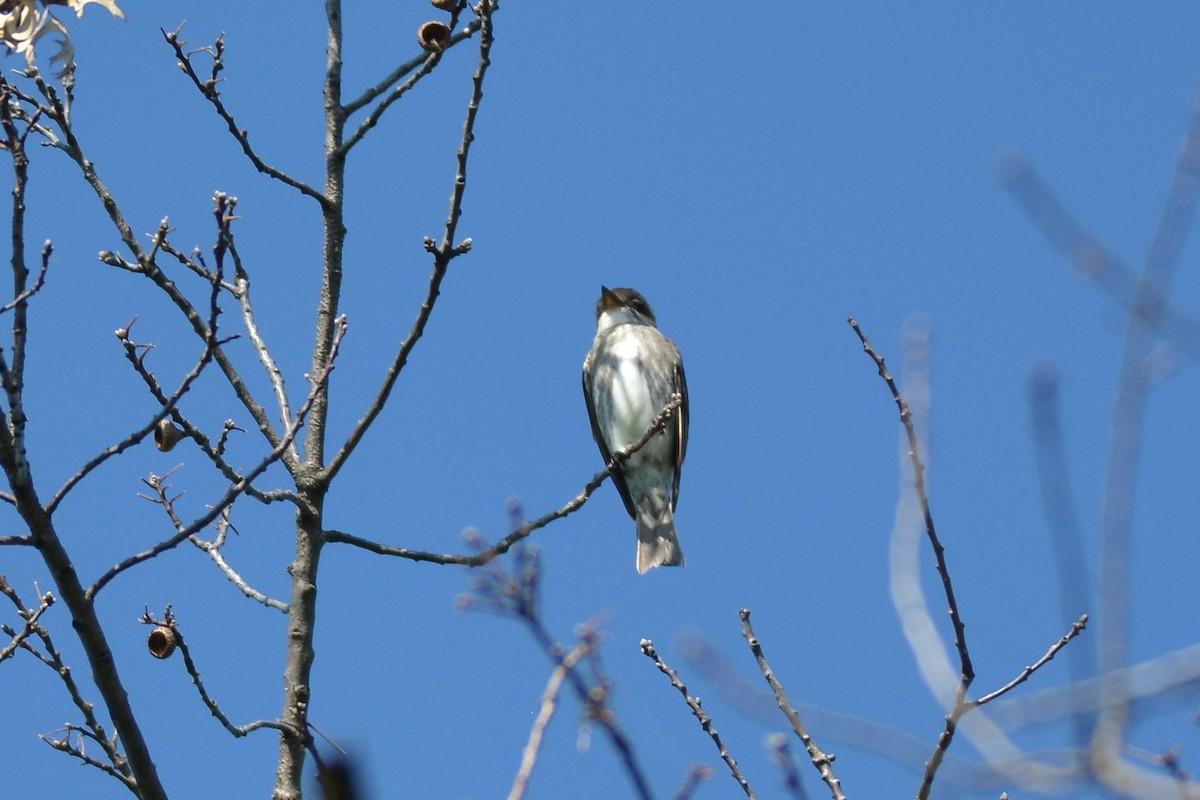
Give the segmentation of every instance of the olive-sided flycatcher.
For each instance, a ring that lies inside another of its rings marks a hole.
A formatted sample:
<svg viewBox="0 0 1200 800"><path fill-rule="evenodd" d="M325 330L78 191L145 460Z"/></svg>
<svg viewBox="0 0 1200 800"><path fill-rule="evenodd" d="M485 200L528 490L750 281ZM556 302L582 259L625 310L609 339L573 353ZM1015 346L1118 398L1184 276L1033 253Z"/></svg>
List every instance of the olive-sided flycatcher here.
<svg viewBox="0 0 1200 800"><path fill-rule="evenodd" d="M685 562L672 518L679 494L680 474L686 451L688 430L688 396L680 352L676 344L658 330L655 316L645 298L632 288L602 289L597 308L597 331L592 349L584 361L583 387L594 436L606 464L616 452L640 440L675 393L679 393L683 401L665 427L611 474L630 516L636 520L638 541L637 568L640 574L655 566L683 566Z"/></svg>

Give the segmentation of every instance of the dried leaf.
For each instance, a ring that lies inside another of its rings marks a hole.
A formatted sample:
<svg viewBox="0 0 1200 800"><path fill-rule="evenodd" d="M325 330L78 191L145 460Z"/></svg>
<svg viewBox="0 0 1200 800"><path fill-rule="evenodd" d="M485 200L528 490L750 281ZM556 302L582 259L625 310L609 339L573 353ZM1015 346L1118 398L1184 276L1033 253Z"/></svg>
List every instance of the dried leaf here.
<svg viewBox="0 0 1200 800"><path fill-rule="evenodd" d="M66 6L75 11L77 17L82 17L85 7L93 2L108 10L114 16L120 19L124 19L123 13L119 8L115 0L44 0L45 5L61 5Z"/></svg>
<svg viewBox="0 0 1200 800"><path fill-rule="evenodd" d="M48 16L46 21L35 35L35 42L39 40L45 35L52 32L61 34L62 38L57 40L58 50L50 58L50 64L61 64L63 69L74 62L74 49L72 40L64 25L52 16ZM27 55L27 61L32 62L32 48Z"/></svg>
<svg viewBox="0 0 1200 800"><path fill-rule="evenodd" d="M34 0L18 0L18 2L5 4L8 9L0 14L0 38L10 52L26 53L30 52L37 35L37 31L41 24L41 16L46 12L40 12Z"/></svg>
<svg viewBox="0 0 1200 800"><path fill-rule="evenodd" d="M23 54L28 66L33 67L36 45L46 34L59 34L62 38L57 41L58 49L49 59L52 64L70 65L74 59L73 43L65 26L50 13L49 6L64 6L75 12L77 17L81 17L87 4L96 3L119 19L124 19L124 15L118 6L116 0L0 0L0 40L11 53Z"/></svg>

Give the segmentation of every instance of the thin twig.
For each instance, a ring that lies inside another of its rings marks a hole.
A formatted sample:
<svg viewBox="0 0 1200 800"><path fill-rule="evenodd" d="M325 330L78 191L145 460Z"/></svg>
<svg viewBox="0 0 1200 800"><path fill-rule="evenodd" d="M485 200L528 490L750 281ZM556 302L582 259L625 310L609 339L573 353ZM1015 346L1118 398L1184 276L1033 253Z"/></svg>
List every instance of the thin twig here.
<svg viewBox="0 0 1200 800"><path fill-rule="evenodd" d="M27 638L36 633L39 627L39 621L41 617L55 602L55 596L48 592L40 597L38 608L31 611L23 608L18 602L19 614L26 621L21 631L13 633L9 643L0 649L0 663L11 657ZM0 575L0 581L5 581L4 577Z"/></svg>
<svg viewBox="0 0 1200 800"><path fill-rule="evenodd" d="M925 764L920 785L916 796L918 800L928 800L938 771L942 764L957 731L958 724L962 716L972 706L965 700L967 688L964 681L960 681L956 688L951 709L944 719L944 726L931 756Z"/></svg>
<svg viewBox="0 0 1200 800"><path fill-rule="evenodd" d="M483 24L482 15L463 29L453 34L441 49L419 56L400 66L384 79L355 100L343 106L343 112L347 117L365 106L391 87L390 92L371 112L358 128L341 146L341 153L346 154L361 141L372 128L376 126L387 109L396 102L439 64L446 51L473 35ZM462 6L457 6L448 25L453 32L457 27ZM394 85L410 72L410 77L400 85ZM486 4L494 0L481 0Z"/></svg>
<svg viewBox="0 0 1200 800"><path fill-rule="evenodd" d="M210 437L180 413L177 401L170 411L169 416L209 459L217 470L231 483L237 483L242 476L223 456L225 445L231 431L244 431L231 420L226 420L215 444L211 441ZM115 332L124 345L126 357L135 371L143 380L154 399L163 407L167 407L175 393L169 397L145 363L145 353L154 346L131 341L128 336L136 319ZM308 508L307 502L292 490L261 490L249 485L246 489L247 495L265 504L286 500L302 508ZM144 438L145 432L138 431L112 448L128 447ZM63 487L52 501L52 507L61 501L60 497L69 487ZM111 455L106 449L92 460L103 460ZM154 426L164 417L157 415L148 424ZM94 469L96 464L89 462L81 471ZM84 475L78 474L71 479L74 484Z"/></svg>
<svg viewBox="0 0 1200 800"><path fill-rule="evenodd" d="M323 389L333 368L340 343L346 329L345 322L342 318L328 363L322 373L316 377L306 401L298 411L294 424L275 448L253 468L228 489L219 501L210 507L209 511L185 527L179 528L176 534L152 547L128 558L108 570L86 591L86 596L90 601L111 580L126 570L173 548L217 519L225 508L246 492L247 487L273 464L279 460L299 431L316 397Z"/></svg>
<svg viewBox="0 0 1200 800"><path fill-rule="evenodd" d="M925 800L931 792L934 778L943 761L956 732L959 721L964 714L976 706L965 699L975 676L965 636L965 627L961 619L944 554L944 549L936 532L924 482L924 466L921 460L915 428L910 409L887 368L884 359L872 347L866 335L854 319L850 318L848 322L859 338L866 353L876 365L880 376L884 379L898 408L909 446L909 455L914 474L914 486L923 514L927 536L934 550L938 572L941 578L955 634L956 646L960 657L961 673L945 723L931 758L927 761L917 796L919 800Z"/></svg>
<svg viewBox="0 0 1200 800"><path fill-rule="evenodd" d="M684 782L676 793L672 796L672 800L690 800L702 783L711 779L713 774L713 768L706 764L696 764L690 769Z"/></svg>
<svg viewBox="0 0 1200 800"><path fill-rule="evenodd" d="M83 742L88 738L93 738L77 725L69 724L62 729L63 733L62 738L56 738L50 734L41 734L39 738L54 749L72 756L84 764L95 768L122 782L129 790L136 793L138 789L138 785L134 778L125 774L112 764L103 762L88 755L83 747ZM71 744L71 733L78 735L79 745Z"/></svg>
<svg viewBox="0 0 1200 800"><path fill-rule="evenodd" d="M219 570L247 597L287 615L289 609L288 604L267 595L251 586L226 560L222 552L222 548L227 540L227 533L232 527L229 517L231 510L228 506L214 525L218 532L215 541L209 541L202 539L196 534L188 540L199 549L207 553ZM160 496L160 502L169 503L164 494Z"/></svg>
<svg viewBox="0 0 1200 800"><path fill-rule="evenodd" d="M97 742L109 760L109 764L94 763L93 765L116 777L129 787L135 786L128 762L118 749L115 735L110 739L94 712L94 704L85 700L73 676L71 669L63 660L46 628L35 623L32 629L46 652L35 650L26 639L19 645L53 671L62 682L72 702L83 717L84 727L68 725L68 729L76 731L81 736ZM21 616L26 617L31 613L5 578L0 574L0 593L9 598ZM58 744L46 736L41 736L43 740L60 750L81 757L79 753Z"/></svg>
<svg viewBox="0 0 1200 800"><path fill-rule="evenodd" d="M138 444L153 432L160 422L173 412L176 406L211 361L221 342L217 337L217 322L220 314L219 299L221 288L223 258L217 258L217 269L210 282L209 311L203 350L195 363L172 394L168 397L157 396L163 406L147 423L117 443L105 449L87 462L64 483L46 506L47 513L52 514L69 492L94 470L113 457ZM131 323L115 332L125 350L126 357L143 377L150 377L143 364L144 353L139 353L139 346L131 341L129 337ZM217 194L217 212L221 234L228 225L228 219L224 219L224 195Z"/></svg>
<svg viewBox="0 0 1200 800"><path fill-rule="evenodd" d="M363 108L390 89L412 71L428 63L435 54L421 54L398 66L393 72L365 91L356 99L344 104L343 111L347 116L352 115ZM480 27L480 20L475 20L453 35L439 53L443 53L473 35ZM453 30L457 29L457 24L462 7L458 6L454 11L449 27Z"/></svg>
<svg viewBox="0 0 1200 800"><path fill-rule="evenodd" d="M283 375L259 329L250 296L251 285L249 276L241 262L240 257L231 236L230 241L230 251L234 258L236 287L236 295L242 308L243 318L249 338L257 353L275 393L282 423L286 430L292 423L292 413ZM299 460L298 454L294 457Z"/></svg>
<svg viewBox="0 0 1200 800"><path fill-rule="evenodd" d="M729 752L707 713L703 710L700 699L691 695L675 670L668 665L657 652L651 640L642 638L640 644L643 654L653 660L659 670L668 677L672 685L681 693L692 712L699 722L702 729L710 737L717 748L720 756L729 768L732 775L745 793L752 800L757 796L741 771L736 761Z"/></svg>
<svg viewBox="0 0 1200 800"><path fill-rule="evenodd" d="M24 289L10 302L0 307L0 314L6 313L24 304L44 287L46 277L49 269L50 257L53 251L53 245L50 240L46 240L41 251L41 266L33 286Z"/></svg>
<svg viewBox="0 0 1200 800"><path fill-rule="evenodd" d="M525 793L538 757L545 731L555 711L561 687L568 673L590 651L591 643L582 642L563 658L562 664L555 667L542 695L540 709L531 729L529 737L523 752L521 764L507 800L521 800Z"/></svg>
<svg viewBox="0 0 1200 800"><path fill-rule="evenodd" d="M847 321L861 341L864 351L873 361L886 384L898 409L901 422L904 427L909 445L909 456L913 466L915 487L922 510L927 535L934 551L937 570L941 578L955 637L955 644L959 655L963 680L968 688L975 675L966 640L965 626L960 614L946 561L944 548L938 536L930 508L924 480L925 468L920 457L917 437L908 405L887 368L884 359L872 347L867 337L853 317Z"/></svg>
<svg viewBox="0 0 1200 800"><path fill-rule="evenodd" d="M499 560L486 565L484 569L472 573L472 594L460 598L459 607L466 609L476 608L515 618L524 624L546 656L559 668L565 665L565 648L551 636L541 617L539 595L541 576L540 561L537 547L529 546L515 549L511 571ZM615 749L632 784L637 797L648 800L653 796L645 773L639 762L632 742L621 727L609 701L611 686L600 667L598 650L599 638L598 623L594 620L578 627L580 643L588 647L587 662L591 667L591 676L583 675L578 665L573 669L564 669L564 676L585 708L586 719L599 725ZM520 506L514 506L512 518L514 528L520 526Z"/></svg>
<svg viewBox="0 0 1200 800"><path fill-rule="evenodd" d="M202 700L211 713L230 734L237 738L243 737L257 730L268 729L275 730L289 736L304 737L279 721L259 720L241 726L233 724L208 692L191 655L189 648L169 605L162 620L154 618L147 610L139 620L142 624L169 627L174 635L175 644L183 657L185 668L192 680Z"/></svg>
<svg viewBox="0 0 1200 800"><path fill-rule="evenodd" d="M420 341L440 293L441 284L452 261L470 250L471 242L469 238L455 245L455 238L467 184L467 167L471 145L475 138L474 130L476 118L483 95L483 84L490 62L490 50L493 40L492 15L496 7L496 0L481 0L478 7L480 32L479 63L473 78L473 87L464 122L463 133L457 155L457 166L449 210L440 244L427 237L425 241L425 249L433 255L433 268L426 296L408 335L401 344L374 398L326 469L325 480L330 482L344 465L374 421L382 411L399 376L416 345Z"/></svg>
<svg viewBox="0 0 1200 800"><path fill-rule="evenodd" d="M201 541L193 537L193 542L198 547L206 552L217 567L245 596L268 607L287 614L289 610L288 604L269 596L253 587L237 572L228 564L219 548L210 543Z"/></svg>
<svg viewBox="0 0 1200 800"><path fill-rule="evenodd" d="M1028 679L1035 672L1051 660L1078 635L1085 629L1088 619L1088 615L1084 614L1073 624L1072 629L1057 642L1037 661L1023 669L1020 674L1007 684L992 692L971 702L972 707L980 707L1004 695Z"/></svg>
<svg viewBox="0 0 1200 800"><path fill-rule="evenodd" d="M811 761L828 787L834 800L847 800L840 783L832 767L835 756L822 751L805 727L798 713L788 698L784 688L775 675L766 658L759 640L755 635L750 622L750 610L744 608L739 611L742 622L743 634L755 657L760 670L770 686L780 709L788 719L794 731L804 744Z"/></svg>
<svg viewBox="0 0 1200 800"><path fill-rule="evenodd" d="M328 199L313 187L283 171L268 164L262 159L250 144L248 131L239 127L234 118L224 105L217 87L219 82L216 77L224 66L220 56L223 51L223 39L219 38L211 49L204 48L214 58L213 77L207 80L201 79L196 72L190 55L183 50L187 43L179 37L180 28L170 33L160 28L162 35L175 52L180 67L200 92L211 104L254 167L260 172L287 185L312 198L324 207L329 204Z"/></svg>

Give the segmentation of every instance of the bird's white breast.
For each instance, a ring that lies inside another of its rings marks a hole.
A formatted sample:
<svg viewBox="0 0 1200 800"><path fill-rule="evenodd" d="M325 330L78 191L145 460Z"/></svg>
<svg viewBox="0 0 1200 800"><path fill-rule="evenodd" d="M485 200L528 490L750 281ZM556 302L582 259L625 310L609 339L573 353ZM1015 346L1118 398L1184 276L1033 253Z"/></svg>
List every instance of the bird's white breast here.
<svg viewBox="0 0 1200 800"><path fill-rule="evenodd" d="M608 337L607 348L614 367L611 395L613 413L606 439L616 449L624 447L640 438L649 427L659 409L655 408L641 363L642 355L636 326L621 326L612 330Z"/></svg>

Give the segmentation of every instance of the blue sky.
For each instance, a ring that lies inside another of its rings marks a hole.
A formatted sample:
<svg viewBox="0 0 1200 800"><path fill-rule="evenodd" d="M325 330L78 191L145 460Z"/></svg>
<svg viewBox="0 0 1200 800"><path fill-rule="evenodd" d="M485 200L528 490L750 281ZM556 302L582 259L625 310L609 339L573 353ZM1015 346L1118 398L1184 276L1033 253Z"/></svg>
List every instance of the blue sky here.
<svg viewBox="0 0 1200 800"><path fill-rule="evenodd" d="M888 543L898 496L898 419L886 390L844 319L853 314L898 373L904 320L927 314L934 333L929 496L947 552L983 693L1008 681L1066 632L1030 436L1029 371L1047 359L1059 368L1070 479L1094 577L1105 457L1125 318L1114 302L1076 276L996 179L997 158L1022 153L1086 227L1137 269L1155 230L1200 79L1199 7L1186 3L949 5L507 4L500 10L460 231L475 249L454 263L432 321L391 400L329 498L328 526L399 546L462 553L465 527L500 539L512 496L534 518L567 502L601 467L578 384L600 285L638 287L684 355L691 398L691 436L676 520L689 566L636 574L634 527L608 484L578 513L539 532L546 625L566 643L579 623L602 614L615 710L637 745L658 797L670 797L695 762L719 765L698 798L738 792L678 694L637 648L649 637L704 703L760 797L784 796L763 742L787 723L726 681L706 682L688 644L710 642L756 691L765 687L739 631L738 608L748 607L771 662L796 702L881 723L933 747L943 719L907 648L888 593ZM226 34L224 98L268 162L320 184L323 15L317 4L126 2L124 23L94 8L72 25L79 57L74 119L89 154L139 232L169 215L179 247L212 247L211 196L217 189L239 197L238 243L252 277L261 326L293 388L309 369L320 261L320 222L314 203L256 173L178 68L159 31L189 20L183 35L198 47ZM333 544L323 554L312 721L359 759L369 797L495 798L510 786L551 665L516 622L454 609L471 576L464 569L383 559ZM148 362L171 384L193 363L199 344L146 283L98 263L96 253L119 244L96 201L60 153L35 152L29 241L55 241L53 269L31 312L30 449L46 497L88 457L145 422L156 410L111 333L138 314L134 337L157 345ZM202 707L180 663L148 658L138 614L172 603L210 690L236 723L279 715L286 619L243 598L198 550L183 547L113 582L98 601L128 688L173 798L269 796L278 742L268 732L233 741ZM382 120L351 161L346 202L349 229L343 307L351 325L332 385L331 441L340 441L359 417L422 302L431 265L421 240L442 230L475 55L464 45ZM1196 369L1185 360L1150 395L1136 492L1131 616L1133 661L1146 662L1200 640L1195 614ZM195 515L224 488L193 450L162 454L145 445L99 470L55 516L85 577L168 535L161 510L137 498L142 478L184 464L171 480ZM0 665L4 781L12 797L127 796L115 782L68 761L36 738L76 716L52 674L26 655ZM551 726L529 797L629 797L616 757L599 735L581 752L579 704L565 700ZM441 13L424 3L346 4L345 80L351 96L416 54L415 28ZM292 527L288 510L241 503L226 556L259 589L286 598ZM852 797L914 796L919 772L868 752L860 725L844 740L818 712L810 726ZM1178 745L1195 772L1195 691L1166 696L1132 728L1128 743L1154 754ZM227 417L252 427L215 372L202 377L184 410L215 432ZM50 580L32 553L0 549L0 569L27 600ZM1198 247L1186 243L1172 294L1183 310L1196 312ZM1025 751L1071 744L1062 721L1013 734ZM84 669L64 608L45 618L78 673ZM1027 695L1068 681L1062 656L1014 694ZM265 399L270 390L247 342L230 347ZM255 464L263 448L251 433L232 444L238 464ZM923 580L939 626L946 622L926 547ZM811 797L824 796L813 769L803 768ZM1095 626L1071 647L1095 648ZM951 754L977 759L965 738Z"/></svg>

